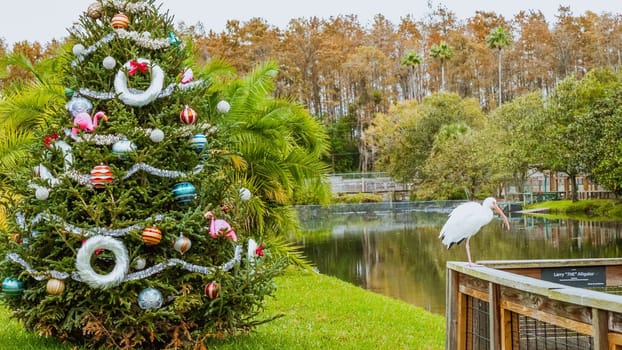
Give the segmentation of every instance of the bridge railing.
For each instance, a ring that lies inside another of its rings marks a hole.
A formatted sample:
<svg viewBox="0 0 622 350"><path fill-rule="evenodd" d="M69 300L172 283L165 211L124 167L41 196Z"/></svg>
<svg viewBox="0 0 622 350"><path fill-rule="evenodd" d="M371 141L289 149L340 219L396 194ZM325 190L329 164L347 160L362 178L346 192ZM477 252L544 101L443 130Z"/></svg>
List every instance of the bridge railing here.
<svg viewBox="0 0 622 350"><path fill-rule="evenodd" d="M556 349L615 350L622 349L622 296L616 294L620 292L622 284L622 259L573 259L569 260L550 260L482 262L486 267L473 267L461 262L447 262L446 315L447 329L446 349Z"/></svg>

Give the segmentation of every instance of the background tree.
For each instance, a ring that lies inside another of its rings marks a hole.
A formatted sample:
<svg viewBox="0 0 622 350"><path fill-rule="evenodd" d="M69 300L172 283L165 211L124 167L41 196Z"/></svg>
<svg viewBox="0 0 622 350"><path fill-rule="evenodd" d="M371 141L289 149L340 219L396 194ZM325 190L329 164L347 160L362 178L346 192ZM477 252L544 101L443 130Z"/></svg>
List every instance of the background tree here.
<svg viewBox="0 0 622 350"><path fill-rule="evenodd" d="M511 36L505 29L501 27L497 27L486 36L486 43L489 48L497 50L498 62L498 106L501 106L502 102L502 49L507 46L511 44Z"/></svg>
<svg viewBox="0 0 622 350"><path fill-rule="evenodd" d="M446 61L452 58L454 54L453 47L446 43L443 39L440 43L432 45L430 49L430 56L440 61L441 73L441 80L440 91L443 92L445 91L445 65Z"/></svg>
<svg viewBox="0 0 622 350"><path fill-rule="evenodd" d="M406 98L415 98L416 94L416 87L418 84L417 79L418 81L419 75L415 73L417 68L423 61L423 57L415 51L410 51L402 58L400 62L403 66L407 67L409 73L408 76L408 81L409 81L407 93L405 93Z"/></svg>

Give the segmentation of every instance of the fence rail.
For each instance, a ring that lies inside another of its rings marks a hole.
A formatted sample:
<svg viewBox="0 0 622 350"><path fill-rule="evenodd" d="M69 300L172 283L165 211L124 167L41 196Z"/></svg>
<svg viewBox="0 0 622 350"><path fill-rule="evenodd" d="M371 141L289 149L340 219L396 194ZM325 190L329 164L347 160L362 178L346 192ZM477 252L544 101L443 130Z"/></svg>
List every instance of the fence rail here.
<svg viewBox="0 0 622 350"><path fill-rule="evenodd" d="M446 349L569 349L622 350L622 296L590 289L596 287L603 289L622 286L622 259L591 259L584 260L491 261L482 263L487 267L471 267L467 263L447 262L446 314L447 330Z"/></svg>

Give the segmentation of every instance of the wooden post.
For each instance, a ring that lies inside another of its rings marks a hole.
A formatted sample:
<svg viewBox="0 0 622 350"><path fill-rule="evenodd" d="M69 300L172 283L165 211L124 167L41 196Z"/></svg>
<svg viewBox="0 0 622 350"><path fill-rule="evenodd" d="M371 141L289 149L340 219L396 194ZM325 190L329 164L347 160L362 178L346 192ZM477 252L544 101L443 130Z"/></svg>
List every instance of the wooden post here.
<svg viewBox="0 0 622 350"><path fill-rule="evenodd" d="M499 301L500 297L500 289L498 285L489 281L489 296L488 300L489 308L489 328L490 350L501 350L501 329L500 318L501 309Z"/></svg>
<svg viewBox="0 0 622 350"><path fill-rule="evenodd" d="M459 282L458 277L459 273L451 269L447 268L446 273L447 273L446 282L446 343L445 350L458 350L457 338L458 330L457 332L458 322L458 296L459 290L458 286Z"/></svg>
<svg viewBox="0 0 622 350"><path fill-rule="evenodd" d="M602 310L596 308L592 308L592 326L593 330L594 350L609 350L608 331L608 311Z"/></svg>

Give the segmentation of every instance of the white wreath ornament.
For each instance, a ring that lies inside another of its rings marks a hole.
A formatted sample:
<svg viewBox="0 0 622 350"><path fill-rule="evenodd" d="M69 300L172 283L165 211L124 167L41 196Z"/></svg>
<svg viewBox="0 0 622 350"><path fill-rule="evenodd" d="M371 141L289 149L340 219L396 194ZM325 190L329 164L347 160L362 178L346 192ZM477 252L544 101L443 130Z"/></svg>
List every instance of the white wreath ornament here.
<svg viewBox="0 0 622 350"><path fill-rule="evenodd" d="M122 283L128 271L129 265L129 260L126 248L121 241L108 236L95 236L86 240L82 246L78 251L76 259L76 269L83 282L93 288L106 289L116 286ZM91 257L94 252L100 249L105 249L111 251L115 256L115 267L110 273L103 275L96 273L91 265Z"/></svg>
<svg viewBox="0 0 622 350"><path fill-rule="evenodd" d="M140 107L148 104L155 100L162 90L164 83L164 72L157 64L151 65L150 60L143 58L139 58L135 61L139 63L145 63L151 67L151 84L147 90L138 90L129 88L126 74L123 69L120 69L115 76L114 85L115 90L120 100L127 105ZM131 67L131 61L127 61L123 66L128 71Z"/></svg>

